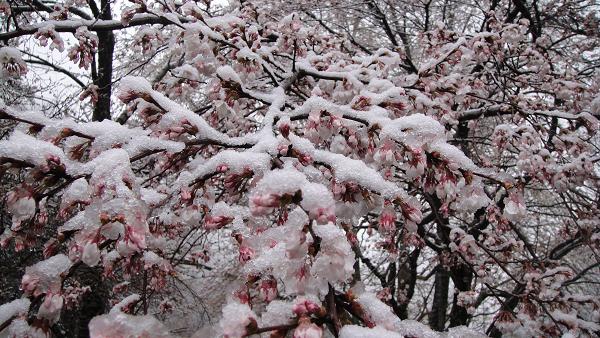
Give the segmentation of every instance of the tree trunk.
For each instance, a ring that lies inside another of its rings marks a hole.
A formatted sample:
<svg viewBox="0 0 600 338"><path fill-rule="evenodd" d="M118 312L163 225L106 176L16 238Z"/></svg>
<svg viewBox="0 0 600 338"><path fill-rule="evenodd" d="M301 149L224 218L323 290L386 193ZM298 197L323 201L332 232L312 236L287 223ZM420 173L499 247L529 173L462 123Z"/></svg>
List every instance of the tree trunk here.
<svg viewBox="0 0 600 338"><path fill-rule="evenodd" d="M98 41L97 64L97 75L94 79L94 83L98 88L98 99L93 112L92 121L100 121L111 118L111 99L112 85L113 57L115 42L113 31L97 31ZM108 0L101 0L101 6L99 16L100 19L111 20L112 16L110 5Z"/></svg>
<svg viewBox="0 0 600 338"><path fill-rule="evenodd" d="M458 293L470 290L473 274L469 267L461 264L451 269L451 274L455 289L452 307L450 314L450 327L466 325L470 317L466 309L458 304L457 301Z"/></svg>
<svg viewBox="0 0 600 338"><path fill-rule="evenodd" d="M446 315L446 311L448 303L449 276L447 271L439 264L435 273L435 285L434 296L432 304L432 308L429 317L429 324L432 329L438 331L442 331L445 329Z"/></svg>
<svg viewBox="0 0 600 338"><path fill-rule="evenodd" d="M429 323L431 328L437 331L443 331L445 328L446 316L446 312L448 304L449 282L449 274L443 265L444 263L441 253L438 253L439 264L436 268L435 274L434 297L431 311L429 317ZM432 210L432 212L436 214L437 229L436 230L438 237L444 244L448 245L450 241L449 237L448 220L439 210L442 204L438 197L435 195L427 195L427 198Z"/></svg>
<svg viewBox="0 0 600 338"><path fill-rule="evenodd" d="M452 307L450 314L450 327L466 325L471 316L467 312L465 308L459 305L457 297L459 292L470 291L473 277L473 271L461 262L459 264L452 267L450 272L455 288ZM470 149L467 146L467 142L465 141L469 135L468 123L463 122L458 125L456 137L460 142L460 148L467 157L471 155ZM477 241L479 236L475 235Z"/></svg>
<svg viewBox="0 0 600 338"><path fill-rule="evenodd" d="M414 291L417 278L417 263L420 252L420 249L415 249L409 256L407 260L399 264L397 276L398 284L397 297L399 304L399 315L400 319L404 320L408 318L408 306L414 294Z"/></svg>

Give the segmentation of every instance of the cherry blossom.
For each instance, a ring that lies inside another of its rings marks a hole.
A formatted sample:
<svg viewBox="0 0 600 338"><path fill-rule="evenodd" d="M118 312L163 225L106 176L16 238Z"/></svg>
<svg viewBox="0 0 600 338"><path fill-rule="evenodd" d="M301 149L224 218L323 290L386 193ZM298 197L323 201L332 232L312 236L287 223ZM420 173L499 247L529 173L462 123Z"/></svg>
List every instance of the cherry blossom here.
<svg viewBox="0 0 600 338"><path fill-rule="evenodd" d="M0 29L0 79L16 89L38 74L32 64L47 66L77 83L78 105L52 115L33 100L0 101L0 119L8 121L7 130L0 138L0 175L6 178L5 212L11 220L0 237L0 244L20 255L33 251L36 260L25 267L19 284L24 297L0 306L1 333L11 336L48 336L59 329L65 313L77 310L95 288L79 283L79 271L91 270L110 286L105 301L115 306L89 321L90 337L175 337L185 322L184 335L227 337L367 337L594 336L600 331L597 279L600 242L598 117L600 113L598 6L592 2L460 1L401 2L397 1L233 1L226 5L208 1L165 2L148 0L86 2L77 0L47 5L0 1L0 17L9 19ZM69 66L39 60L39 45L65 57ZM185 320L192 312L205 328Z"/></svg>

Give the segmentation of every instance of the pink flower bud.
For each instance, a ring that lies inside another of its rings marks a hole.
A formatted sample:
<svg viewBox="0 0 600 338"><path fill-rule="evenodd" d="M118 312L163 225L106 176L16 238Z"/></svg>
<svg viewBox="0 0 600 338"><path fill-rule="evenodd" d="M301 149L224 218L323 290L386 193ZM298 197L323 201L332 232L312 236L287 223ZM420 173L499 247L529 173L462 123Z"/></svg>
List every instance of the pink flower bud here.
<svg viewBox="0 0 600 338"><path fill-rule="evenodd" d="M60 295L55 295L48 293L45 297L43 302L40 307L38 311L38 318L42 318L47 320L51 323L55 323L59 319L62 308L64 303L64 298Z"/></svg>
<svg viewBox="0 0 600 338"><path fill-rule="evenodd" d="M187 189L181 189L180 195L181 201L186 203L190 201L192 197L192 192Z"/></svg>
<svg viewBox="0 0 600 338"><path fill-rule="evenodd" d="M34 292L38 285L40 280L39 277L28 274L25 274L22 278L21 284L21 288L25 294L30 295L30 294L34 294Z"/></svg>
<svg viewBox="0 0 600 338"><path fill-rule="evenodd" d="M219 229L228 224L233 220L233 217L221 216L207 216L204 221L204 228L208 230L214 230Z"/></svg>
<svg viewBox="0 0 600 338"><path fill-rule="evenodd" d="M283 137L288 138L290 131L290 127L289 123L281 123L278 128L280 132Z"/></svg>
<svg viewBox="0 0 600 338"><path fill-rule="evenodd" d="M325 208L318 208L314 211L310 211L310 216L316 220L318 224L326 224L330 222L335 223L336 221L336 216L334 211L334 207L329 207Z"/></svg>
<svg viewBox="0 0 600 338"><path fill-rule="evenodd" d="M393 232L396 228L395 224L396 220L396 214L394 209L390 207L385 207L381 213L379 219L379 231L383 233L388 233Z"/></svg>
<svg viewBox="0 0 600 338"><path fill-rule="evenodd" d="M244 263L250 260L254 257L255 253L253 249L247 246L241 246L239 249L239 261L240 263Z"/></svg>
<svg viewBox="0 0 600 338"><path fill-rule="evenodd" d="M142 230L131 226L126 226L126 229L124 238L126 243L129 248L135 251L139 251L146 248L145 235Z"/></svg>
<svg viewBox="0 0 600 338"><path fill-rule="evenodd" d="M83 250L81 258L82 262L87 265L92 267L98 264L100 260L100 251L96 243L87 243L83 249Z"/></svg>
<svg viewBox="0 0 600 338"><path fill-rule="evenodd" d="M270 302L276 298L278 293L277 288L277 281L273 278L271 276L271 278L263 280L260 285L260 295L262 299L266 302Z"/></svg>
<svg viewBox="0 0 600 338"><path fill-rule="evenodd" d="M254 216L258 216L267 214L271 208L279 207L280 201L280 196L276 194L265 194L261 195L256 195L251 198L251 211Z"/></svg>
<svg viewBox="0 0 600 338"><path fill-rule="evenodd" d="M221 164L217 166L216 169L217 172L221 172L221 173L225 172L229 170L229 168L227 164Z"/></svg>
<svg viewBox="0 0 600 338"><path fill-rule="evenodd" d="M299 321L299 325L295 330L293 334L293 338L322 338L323 334L322 328L311 322L309 317L302 317Z"/></svg>
<svg viewBox="0 0 600 338"><path fill-rule="evenodd" d="M405 219L414 223L420 223L422 218L422 214L420 209L415 206L412 205L408 202L402 201L400 204L402 211L403 216Z"/></svg>
<svg viewBox="0 0 600 338"><path fill-rule="evenodd" d="M314 302L310 300L305 299L301 299L300 301L293 305L292 312L298 316L303 316L313 314L319 312L321 308L319 305Z"/></svg>

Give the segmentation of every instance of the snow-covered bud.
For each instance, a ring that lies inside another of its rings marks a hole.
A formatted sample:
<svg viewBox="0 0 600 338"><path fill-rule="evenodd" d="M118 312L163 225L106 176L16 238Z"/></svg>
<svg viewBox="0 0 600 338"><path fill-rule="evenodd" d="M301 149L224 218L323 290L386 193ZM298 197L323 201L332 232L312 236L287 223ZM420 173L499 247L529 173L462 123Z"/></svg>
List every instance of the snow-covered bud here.
<svg viewBox="0 0 600 338"><path fill-rule="evenodd" d="M10 47L0 47L0 78L10 78L8 77L17 78L22 76L27 73L27 67L25 61L21 58L21 54L17 49Z"/></svg>
<svg viewBox="0 0 600 338"><path fill-rule="evenodd" d="M223 164L218 165L216 168L216 172L223 173L229 170L229 166L228 165L223 163Z"/></svg>
<svg viewBox="0 0 600 338"><path fill-rule="evenodd" d="M56 295L49 293L45 297L43 302L40 306L38 313L38 318L46 319L51 323L55 323L59 319L61 311L63 307L64 303L64 298L60 295Z"/></svg>
<svg viewBox="0 0 600 338"><path fill-rule="evenodd" d="M22 278L20 289L24 291L23 292L30 295L33 294L35 295L35 291L40 281L39 277L34 275L29 274L25 274Z"/></svg>
<svg viewBox="0 0 600 338"><path fill-rule="evenodd" d="M318 224L325 224L330 223L328 222L335 223L336 221L335 208L336 207L333 206L329 207L320 207L315 210L311 210L309 215L311 218L316 220Z"/></svg>
<svg viewBox="0 0 600 338"><path fill-rule="evenodd" d="M261 281L259 289L261 298L266 302L270 302L276 298L278 293L277 286L277 281L272 277L269 278L262 281Z"/></svg>
<svg viewBox="0 0 600 338"><path fill-rule="evenodd" d="M290 131L290 121L289 117L287 117L280 119L280 121L278 123L278 129L281 134L284 138L288 138Z"/></svg>
<svg viewBox="0 0 600 338"><path fill-rule="evenodd" d="M250 247L243 245L239 247L239 256L238 258L240 263L244 263L250 260L254 257L255 253L253 249Z"/></svg>
<svg viewBox="0 0 600 338"><path fill-rule="evenodd" d="M193 196L191 191L188 189L182 188L180 192L180 197L182 202L187 204L191 202Z"/></svg>
<svg viewBox="0 0 600 338"><path fill-rule="evenodd" d="M321 312L321 306L310 300L306 299L301 299L294 304L292 309L293 313L300 317L318 313Z"/></svg>
<svg viewBox="0 0 600 338"><path fill-rule="evenodd" d="M95 266L99 263L100 259L100 251L96 243L90 243L87 243L83 249L81 259L83 263L91 267Z"/></svg>
<svg viewBox="0 0 600 338"><path fill-rule="evenodd" d="M396 228L395 224L396 220L396 215L395 211L392 207L386 206L383 210L380 215L379 220L379 231L383 233L389 233L393 232Z"/></svg>
<svg viewBox="0 0 600 338"><path fill-rule="evenodd" d="M204 228L208 230L214 230L219 229L228 224L233 220L233 217L221 216L206 216L204 222Z"/></svg>
<svg viewBox="0 0 600 338"><path fill-rule="evenodd" d="M523 197L520 193L515 192L511 192L508 197L505 205L504 210L503 216L508 220L512 222L517 222L525 217L527 214L526 208Z"/></svg>
<svg viewBox="0 0 600 338"><path fill-rule="evenodd" d="M310 318L306 317L301 317L299 321L299 325L294 331L293 338L322 338L323 334L322 328L315 324L311 322Z"/></svg>
<svg viewBox="0 0 600 338"><path fill-rule="evenodd" d="M279 207L280 203L280 196L276 194L264 194L260 195L256 195L251 198L251 204L250 208L253 215L258 216L264 215L270 212L271 208Z"/></svg>
<svg viewBox="0 0 600 338"><path fill-rule="evenodd" d="M12 218L13 222L12 230L15 231L19 230L22 222L31 218L35 215L36 209L36 204L35 200L29 191L25 189L20 189L13 191L9 192L7 199L7 210L12 214Z"/></svg>

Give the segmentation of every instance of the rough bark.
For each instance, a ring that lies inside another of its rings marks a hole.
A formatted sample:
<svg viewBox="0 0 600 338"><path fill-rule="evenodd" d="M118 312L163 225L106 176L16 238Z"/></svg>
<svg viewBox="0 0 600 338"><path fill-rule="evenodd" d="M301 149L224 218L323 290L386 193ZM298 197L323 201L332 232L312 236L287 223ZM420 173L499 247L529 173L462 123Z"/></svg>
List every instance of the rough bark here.
<svg viewBox="0 0 600 338"><path fill-rule="evenodd" d="M468 313L466 309L458 304L458 299L457 299L459 292L469 291L471 289L471 285L473 278L473 271L460 260L458 263L450 268L450 274L455 288L454 293L451 311L449 316L450 318L450 327L465 325L467 324L471 317ZM465 140L469 137L469 132L468 124L462 121L458 126L456 135L456 139L459 140L461 150L468 156L470 155L470 151Z"/></svg>
<svg viewBox="0 0 600 338"><path fill-rule="evenodd" d="M443 331L445 327L446 317L446 312L448 304L449 276L447 271L440 265L438 265L435 275L435 285L434 296L432 304L432 308L429 317L429 324L432 329L438 331Z"/></svg>
<svg viewBox="0 0 600 338"><path fill-rule="evenodd" d="M408 318L408 306L413 296L417 278L417 263L420 252L420 249L415 249L403 263L399 264L397 276L398 288L397 292L398 294L397 298L399 303L399 317L404 320Z"/></svg>
<svg viewBox="0 0 600 338"><path fill-rule="evenodd" d="M470 291L473 277L473 274L469 267L461 264L452 268L450 274L455 287L452 308L450 314L450 327L466 325L471 317L468 313L466 309L458 304L457 300L458 292Z"/></svg>
<svg viewBox="0 0 600 338"><path fill-rule="evenodd" d="M113 61L113 57L115 42L113 31L97 31L98 41L97 64L97 76L93 79L96 86L98 86L98 101L95 106L93 113L92 120L96 121L100 121L111 118L111 101L112 83ZM108 0L102 0L98 15L100 19L107 20L112 19L112 15L110 5Z"/></svg>

